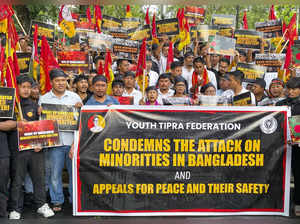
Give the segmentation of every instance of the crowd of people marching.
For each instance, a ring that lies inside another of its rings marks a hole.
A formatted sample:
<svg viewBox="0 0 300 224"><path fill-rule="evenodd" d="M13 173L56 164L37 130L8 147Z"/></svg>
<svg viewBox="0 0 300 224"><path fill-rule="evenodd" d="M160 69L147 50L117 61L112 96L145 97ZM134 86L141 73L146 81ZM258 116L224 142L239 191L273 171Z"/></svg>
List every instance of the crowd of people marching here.
<svg viewBox="0 0 300 224"><path fill-rule="evenodd" d="M137 61L121 58L113 57L112 67L114 75L114 80L108 80L104 75L98 74L99 66L104 66L105 56L103 52L99 52L94 56L88 73L77 74L64 71L60 69L54 69L50 71L50 81L53 89L42 96L39 91L39 84L27 75L21 75L17 77L17 82L23 116L26 121L39 120L42 103L72 105L79 107L86 105L112 105L125 104L158 106L163 105L186 105L191 106L222 105L229 106L234 105L234 97L249 92L252 101L247 106L273 106L286 105L291 107L292 115L300 115L300 79L292 72L289 80L286 84L279 78L272 79L268 87L264 79L259 78L252 82L245 83L243 71L236 70L235 65L239 62L253 63L250 50L236 50L235 57L228 57L216 54L208 54L208 43L193 42L182 51L178 50L178 41L173 44L174 60L171 64L169 71L167 71L167 60L171 39L166 35L159 37L159 43L147 44L145 77L148 86L144 90L137 84L136 75ZM19 153L16 129L16 118L11 120L4 119L0 120L0 137L1 141L0 156L0 216L7 217L11 219L20 219L24 206L24 192L25 194L25 203L32 202L38 212L45 217L55 216L55 212L62 211L64 203L72 203L72 164L74 133L60 131L60 140L63 146L47 149L37 148ZM300 166L296 166L300 156L300 151L298 145L293 145L292 169L294 176L295 186L294 203L300 213ZM69 192L67 199L63 191L62 174L65 164L69 174ZM32 48L27 37L19 35L20 52L31 52ZM88 43L84 43L80 46L82 51L89 51Z"/></svg>

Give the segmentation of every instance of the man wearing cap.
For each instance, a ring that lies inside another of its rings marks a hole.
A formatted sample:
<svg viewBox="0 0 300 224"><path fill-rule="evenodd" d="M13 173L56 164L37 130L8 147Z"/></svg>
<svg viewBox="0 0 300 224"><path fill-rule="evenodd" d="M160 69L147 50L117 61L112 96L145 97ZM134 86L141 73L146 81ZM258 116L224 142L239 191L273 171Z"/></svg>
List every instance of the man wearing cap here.
<svg viewBox="0 0 300 224"><path fill-rule="evenodd" d="M128 96L132 96L134 99L134 105L139 105L139 102L142 98L142 93L139 91L135 89L136 82L135 78L135 74L131 72L128 72L124 74L123 80L125 88L123 95L123 96L127 97Z"/></svg>
<svg viewBox="0 0 300 224"><path fill-rule="evenodd" d="M53 210L57 212L62 210L62 205L64 202L64 198L62 182L62 171L64 167L65 161L69 176L69 191L70 197L69 199L72 203L72 162L68 156L70 149L74 139L74 133L72 132L60 131L60 142L62 146L49 149L46 153L46 168L46 172L49 171L47 168L50 168L50 179L49 188L50 192L51 202L53 205ZM54 69L50 71L50 77L52 88L52 90L40 97L39 105L50 104L71 105L77 107L82 107L82 101L80 97L75 93L67 90L67 76L62 70L58 69Z"/></svg>
<svg viewBox="0 0 300 224"><path fill-rule="evenodd" d="M269 97L266 98L261 101L258 105L265 106L270 105L274 105L278 102L284 99L285 99L284 90L284 82L280 79L276 78L272 80L269 87Z"/></svg>
<svg viewBox="0 0 300 224"><path fill-rule="evenodd" d="M263 99L267 98L267 95L265 93L265 88L266 84L265 80L261 78L257 78L254 83L251 90L255 96L256 100L256 105L259 105L259 101L260 103Z"/></svg>
<svg viewBox="0 0 300 224"><path fill-rule="evenodd" d="M117 105L120 103L116 99L106 94L107 90L107 80L105 76L99 75L93 78L92 82L94 93L90 98L85 105Z"/></svg>

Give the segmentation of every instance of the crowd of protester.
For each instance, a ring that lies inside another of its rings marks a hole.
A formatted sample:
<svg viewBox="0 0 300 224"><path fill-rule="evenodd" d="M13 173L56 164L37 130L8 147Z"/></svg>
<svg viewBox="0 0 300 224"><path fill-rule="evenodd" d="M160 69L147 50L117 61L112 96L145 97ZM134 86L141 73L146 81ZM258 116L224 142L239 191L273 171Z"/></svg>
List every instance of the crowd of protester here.
<svg viewBox="0 0 300 224"><path fill-rule="evenodd" d="M206 44L196 44L192 47L187 47L182 51L178 51L178 43L174 43L174 60L171 65L170 71L166 73L166 68L169 40L168 36L163 36L158 44L149 45L147 49L146 64L146 76L149 82L144 95L136 81L136 61L122 58L113 58L114 79L111 84L105 76L97 74L99 67L104 65L104 54L98 52L93 59L90 72L83 74L67 73L59 69L51 69L50 76L52 90L44 95L39 95L39 84L26 75L19 76L17 81L23 116L26 121L38 120L41 112L41 103L73 105L80 108L84 105L120 105L119 97L129 97L133 105L149 105L156 106L165 105L216 105L231 106L233 97L243 93L250 92L252 106L269 106L286 105L291 106L292 115L300 115L300 78L292 76L287 83L277 78L273 79L267 89L265 79L257 79L251 83L244 83L244 73L231 66L232 61L252 63L251 59L247 58L248 53L244 50L236 51L236 57L231 59L222 55L208 54L208 48ZM60 212L64 203L72 203L72 161L74 134L69 132L60 131L60 140L63 146L47 149L37 148L28 151L18 152L16 125L16 119L10 120L2 119L0 123L0 139L2 145L0 152L0 168L2 173L0 180L0 215L12 219L20 219L24 207L23 192L26 196L25 199L31 201L39 213L46 217L54 216L55 212ZM297 166L297 162L300 158L300 151L298 145L293 145L292 169L295 179L295 190L294 203L300 207L300 166ZM65 198L63 190L62 173L65 163L69 176L69 198ZM21 51L28 52L32 50L25 37L20 39ZM106 94L109 87L112 91L111 95ZM51 198L47 201L47 193ZM221 103L218 99L224 99Z"/></svg>

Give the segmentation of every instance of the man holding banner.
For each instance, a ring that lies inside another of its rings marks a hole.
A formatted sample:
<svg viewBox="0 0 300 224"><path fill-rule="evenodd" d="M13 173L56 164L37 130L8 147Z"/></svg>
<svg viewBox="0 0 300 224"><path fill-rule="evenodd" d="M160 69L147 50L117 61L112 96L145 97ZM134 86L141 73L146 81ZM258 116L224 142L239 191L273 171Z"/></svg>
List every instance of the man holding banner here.
<svg viewBox="0 0 300 224"><path fill-rule="evenodd" d="M72 203L72 163L68 156L70 149L74 139L74 132L60 131L60 142L62 146L49 149L46 154L46 176L47 174L47 167L51 168L50 169L50 181L49 186L51 201L53 205L53 209L56 213L62 210L62 205L64 202L64 198L62 182L62 171L64 167L65 161L69 176L69 191L70 197L69 199ZM67 76L62 70L54 69L50 71L51 86L52 84L52 90L41 97L39 103L40 105L44 103L50 104L67 105L72 105L76 107L81 107L82 103L81 99L76 93L66 90L67 86Z"/></svg>

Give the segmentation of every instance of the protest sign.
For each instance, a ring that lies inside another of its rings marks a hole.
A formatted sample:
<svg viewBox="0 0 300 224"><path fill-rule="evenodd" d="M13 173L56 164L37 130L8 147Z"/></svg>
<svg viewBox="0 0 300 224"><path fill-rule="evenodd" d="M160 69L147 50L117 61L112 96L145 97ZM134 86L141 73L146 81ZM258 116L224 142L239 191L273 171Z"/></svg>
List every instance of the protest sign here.
<svg viewBox="0 0 300 224"><path fill-rule="evenodd" d="M42 107L41 120L56 120L58 123L59 127L59 131L73 131L78 129L78 124L80 117L80 109L70 105L47 104L46 104L42 104L41 107Z"/></svg>
<svg viewBox="0 0 300 224"><path fill-rule="evenodd" d="M83 107L79 131L75 145L75 150L73 162L74 210L74 215L132 216L203 215L289 215L290 167L290 152L287 148L287 124L288 108L276 107L169 107L163 106L156 108L144 106L117 106L113 105L109 107Z"/></svg>
<svg viewBox="0 0 300 224"><path fill-rule="evenodd" d="M243 72L244 74L244 81L247 82L254 82L257 78L261 78L263 79L266 72L266 67L253 64L242 63L238 63L237 66L237 70L239 70Z"/></svg>
<svg viewBox="0 0 300 224"><path fill-rule="evenodd" d="M18 135L19 151L22 151L37 148L35 147L40 147L44 148L51 147L60 146L59 140L59 136L58 127L57 121L49 120L42 120L40 121L35 121L27 122L19 121L17 124Z"/></svg>
<svg viewBox="0 0 300 224"><path fill-rule="evenodd" d="M118 96L114 96L114 98L115 98L119 101L120 105L133 105L134 101L134 100L132 96L130 97Z"/></svg>
<svg viewBox="0 0 300 224"><path fill-rule="evenodd" d="M61 68L65 71L74 71L72 72L78 73L79 70L83 72L87 72L89 71L88 64L89 66L89 62L88 53L83 51L59 51L57 57L58 55L58 63L60 67Z"/></svg>
<svg viewBox="0 0 300 224"><path fill-rule="evenodd" d="M16 53L17 55L18 65L20 70L20 74L27 74L29 73L30 63L31 58L32 54L30 53L22 53L18 52Z"/></svg>
<svg viewBox="0 0 300 224"><path fill-rule="evenodd" d="M293 144L294 143L300 144L300 116L298 115L299 116L295 116L289 117L289 124L290 132Z"/></svg>
<svg viewBox="0 0 300 224"><path fill-rule="evenodd" d="M251 106L252 104L251 98L251 94L249 90L248 92L243 93L233 97L233 106Z"/></svg>
<svg viewBox="0 0 300 224"><path fill-rule="evenodd" d="M29 33L31 38L33 39L35 27L35 24L38 25L38 32L37 30L38 35L38 39L41 40L43 35L44 36L45 36L47 40L48 41L53 43L55 39L55 26L53 25L38 21L31 21L30 29Z"/></svg>
<svg viewBox="0 0 300 224"><path fill-rule="evenodd" d="M187 20L189 24L195 25L203 22L205 17L205 9L203 8L198 7L194 6L186 6L185 9L184 13Z"/></svg>
<svg viewBox="0 0 300 224"><path fill-rule="evenodd" d="M225 27L229 28L230 27L234 29L235 27L236 20L236 16L232 15L213 14L212 17L212 19L211 24L213 25L217 25L221 27Z"/></svg>
<svg viewBox="0 0 300 224"><path fill-rule="evenodd" d="M0 87L0 118L13 118L14 112L15 94L15 88L12 88Z"/></svg>
<svg viewBox="0 0 300 224"><path fill-rule="evenodd" d="M209 39L208 43L209 47L208 53L211 54L227 55L234 56L235 54L235 44L236 40L232 38L222 37L224 36L215 35L217 36L210 36Z"/></svg>
<svg viewBox="0 0 300 224"><path fill-rule="evenodd" d="M157 34L158 36L167 35L175 35L179 34L178 20L177 18L173 18L171 19L167 19L156 21L156 28Z"/></svg>
<svg viewBox="0 0 300 224"><path fill-rule="evenodd" d="M278 37L282 37L282 22L279 18L278 20L270 20L262 22L257 22L255 23L255 27L257 31L260 31L264 33L264 38L271 38Z"/></svg>
<svg viewBox="0 0 300 224"><path fill-rule="evenodd" d="M261 48L261 40L263 36L263 33L261 32L250 30L236 30L234 34L234 38L236 39L236 48L243 48L256 50L260 50Z"/></svg>
<svg viewBox="0 0 300 224"><path fill-rule="evenodd" d="M191 33L191 37L194 39L196 39L201 42L207 42L209 37L210 36L214 36L219 32L219 28L218 26L202 25L197 25L199 26L195 26L191 27L190 31ZM197 35L199 36L196 36Z"/></svg>
<svg viewBox="0 0 300 224"><path fill-rule="evenodd" d="M140 22L138 18L123 18L121 19L122 21L122 28L127 30L130 29L138 28L140 26Z"/></svg>
<svg viewBox="0 0 300 224"><path fill-rule="evenodd" d="M104 31L109 31L111 29L120 28L122 25L122 20L117 18L105 15L103 15L102 23L101 25L101 29Z"/></svg>
<svg viewBox="0 0 300 224"><path fill-rule="evenodd" d="M128 30L128 34L131 40L142 41L145 37L147 41L151 40L152 38L151 34L150 25L143 25L145 26L141 26L136 29L134 29Z"/></svg>
<svg viewBox="0 0 300 224"><path fill-rule="evenodd" d="M285 58L285 54L282 54L271 53L267 54L256 54L255 57L255 62L258 66L259 65L267 67L267 72L276 72L279 70L277 69L282 69L284 64Z"/></svg>

